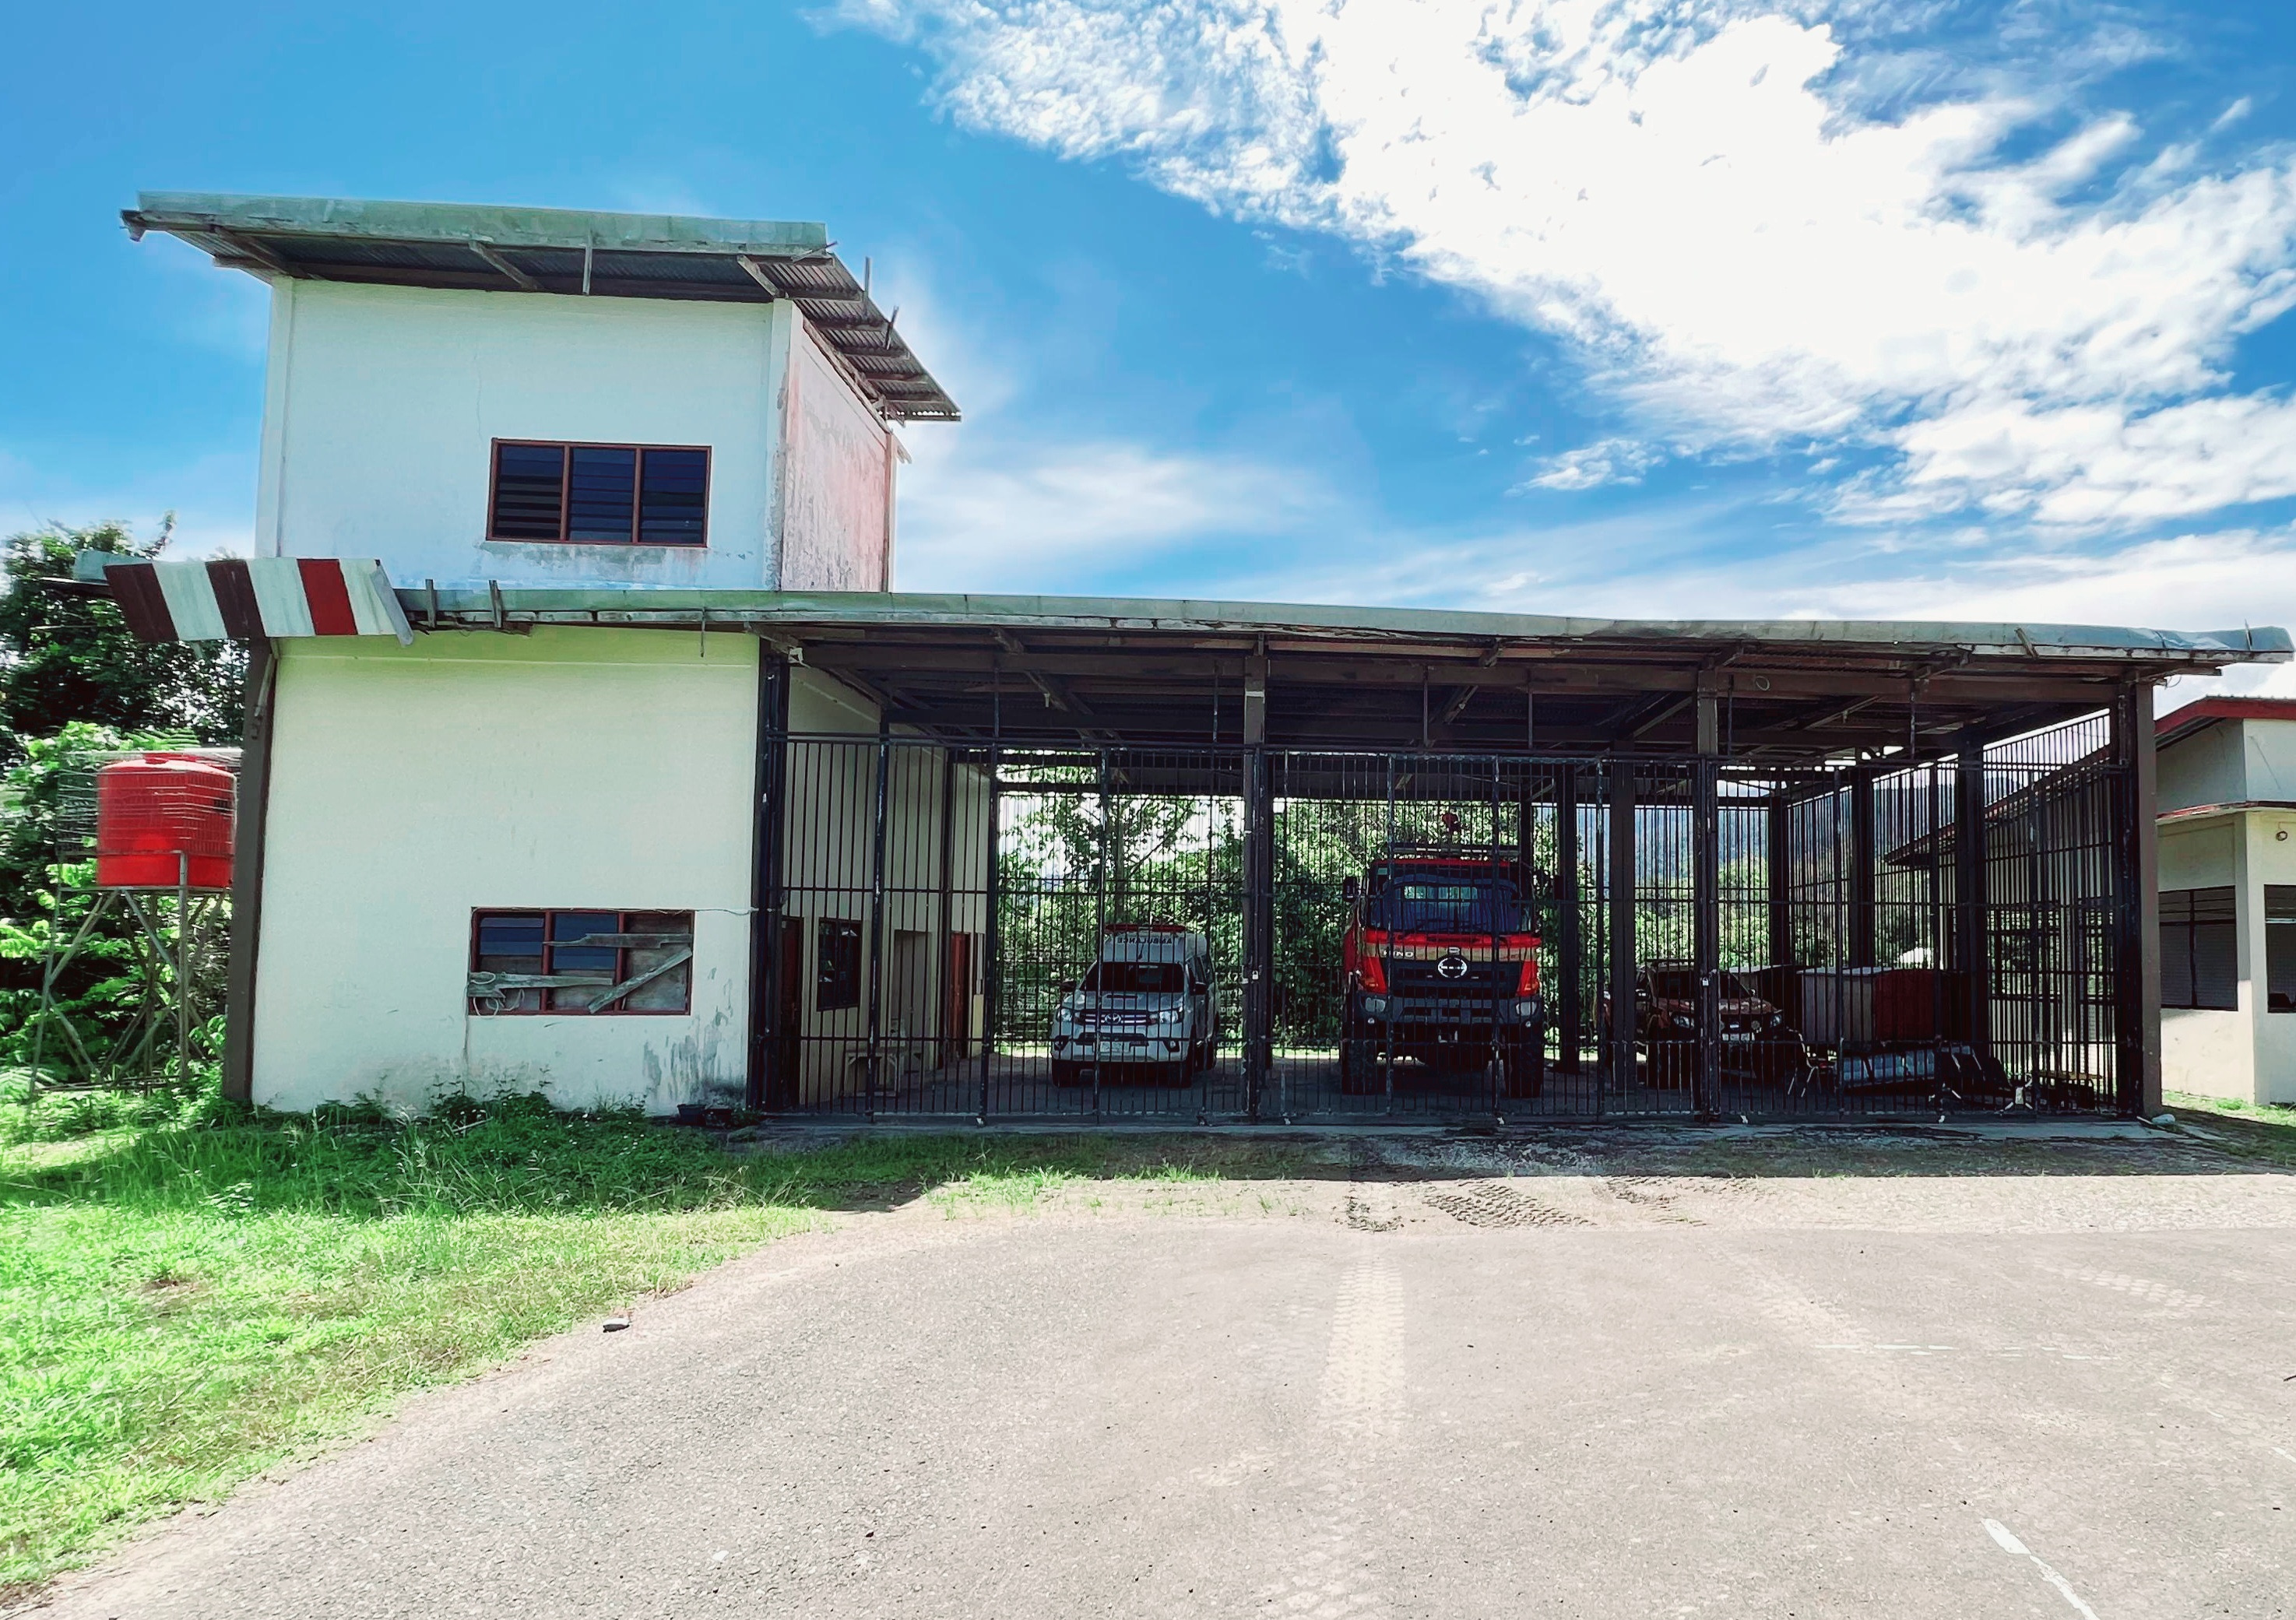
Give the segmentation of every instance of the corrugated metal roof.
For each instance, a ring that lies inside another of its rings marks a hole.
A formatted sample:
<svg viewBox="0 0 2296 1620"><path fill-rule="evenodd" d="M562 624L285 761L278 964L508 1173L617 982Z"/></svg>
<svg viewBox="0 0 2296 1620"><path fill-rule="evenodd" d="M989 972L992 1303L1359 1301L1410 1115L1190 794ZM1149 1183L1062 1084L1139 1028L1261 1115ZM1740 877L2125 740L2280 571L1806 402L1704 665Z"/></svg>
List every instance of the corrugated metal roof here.
<svg viewBox="0 0 2296 1620"><path fill-rule="evenodd" d="M501 592L507 609L529 613L632 613L691 616L706 608L713 615L799 626L949 626L1077 631L1164 631L1251 635L1296 634L1365 642L1542 642L1866 650L1908 657L1956 653L2032 659L2070 659L2220 667L2244 662L2285 662L2296 654L2288 632L2273 626L2200 631L1980 622L1792 619L1764 620L1633 620L1442 610L1252 602L1205 599L1143 599L883 593L789 593L629 586L505 586ZM439 588L442 612L488 610L493 599L482 585Z"/></svg>
<svg viewBox="0 0 2296 1620"><path fill-rule="evenodd" d="M956 421L961 413L863 286L837 257L824 225L810 222L758 221L482 205L147 192L121 217L135 237L156 229L207 250L219 265L266 275L459 289L742 302L791 299L821 339L840 354L876 410L891 421Z"/></svg>

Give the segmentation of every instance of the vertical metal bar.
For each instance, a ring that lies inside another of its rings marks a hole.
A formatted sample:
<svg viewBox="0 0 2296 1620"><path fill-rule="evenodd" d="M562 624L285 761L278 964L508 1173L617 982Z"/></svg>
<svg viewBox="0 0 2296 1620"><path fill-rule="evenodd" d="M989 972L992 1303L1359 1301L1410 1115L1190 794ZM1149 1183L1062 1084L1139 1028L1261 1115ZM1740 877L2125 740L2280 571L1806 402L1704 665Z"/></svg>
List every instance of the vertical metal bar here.
<svg viewBox="0 0 2296 1620"><path fill-rule="evenodd" d="M789 665L761 641L757 650L758 664L753 799L750 901L749 1027L745 1069L744 1105L752 1111L793 1104L797 1095L796 1076L780 1074L786 1032L781 1029L781 983L788 966L782 961L786 844Z"/></svg>
<svg viewBox="0 0 2296 1620"><path fill-rule="evenodd" d="M961 1034L952 1055L951 1002L957 987L952 985L953 931L953 896L955 803L954 749L945 745L937 750L941 786L937 855L938 873L934 962L928 974L928 982L934 989L933 1002L935 1072L943 1075L964 1055ZM959 999L955 1007L961 1018L969 1009L969 1003Z"/></svg>
<svg viewBox="0 0 2296 1620"><path fill-rule="evenodd" d="M865 1116L874 1119L882 1047L883 946L890 749L888 724L881 717L876 751L871 881L871 914L869 940Z"/></svg>
<svg viewBox="0 0 2296 1620"><path fill-rule="evenodd" d="M1001 803L1000 798L1001 749L993 744L988 752L987 804L984 940L981 966L983 990L983 1022L980 1063L980 1122L985 1125L991 1112L992 1067L996 1043L996 1025L1001 965Z"/></svg>
<svg viewBox="0 0 2296 1620"><path fill-rule="evenodd" d="M1565 1073L1579 1072L1583 1012L1583 966L1579 903L1579 842L1578 778L1576 765L1565 762L1557 775L1555 906L1557 931L1559 1061Z"/></svg>
<svg viewBox="0 0 2296 1620"><path fill-rule="evenodd" d="M1872 968L1876 962L1876 907L1875 872L1877 862L1875 781L1871 771L1861 768L1855 771L1850 781L1851 848L1849 960L1852 968Z"/></svg>
<svg viewBox="0 0 2296 1620"><path fill-rule="evenodd" d="M1692 1110L1702 1117L1711 1117L1718 1108L1721 1039L1719 1004L1718 761L1710 753L1693 762L1693 937L1698 989L1698 1035ZM1702 708L1709 706L1710 700L1701 700Z"/></svg>
<svg viewBox="0 0 2296 1620"><path fill-rule="evenodd" d="M1636 787L1632 760L1612 754L1606 767L1609 808L1610 1063L1614 1086L1622 1097L1632 1093L1636 1080Z"/></svg>
<svg viewBox="0 0 2296 1620"><path fill-rule="evenodd" d="M1272 1065L1272 961L1273 895L1271 864L1273 847L1271 760L1265 744L1254 744L1247 753L1245 873L1245 948L1246 1033L1245 1078L1249 1118L1255 1123L1260 1118L1263 1095Z"/></svg>
<svg viewBox="0 0 2296 1620"><path fill-rule="evenodd" d="M1110 893L1116 876L1113 863L1117 852L1113 834L1109 781L1108 749L1103 747L1097 753L1097 790L1100 821L1100 853L1098 880L1095 885L1095 922L1093 948L1095 963L1099 962L1105 947ZM1091 1111L1096 1119L1102 1114L1104 1072L1100 1046L1106 1037L1110 1023L1099 1012L1108 1005L1104 979L1091 1005L1099 1028L1099 1039L1095 1041L1092 1067Z"/></svg>
<svg viewBox="0 0 2296 1620"><path fill-rule="evenodd" d="M190 969L191 946L190 892L188 879L189 853L179 850L176 919L176 960L172 965L175 979L175 1015L176 1046L175 1084L188 1083L193 1003Z"/></svg>
<svg viewBox="0 0 2296 1620"><path fill-rule="evenodd" d="M230 953L226 990L225 1049L221 1070L221 1094L227 1101L252 1101L254 1023L262 916L266 839L278 660L270 639L258 637L249 642L242 749L235 787ZM36 1060L33 1085L38 1077Z"/></svg>
<svg viewBox="0 0 2296 1620"><path fill-rule="evenodd" d="M1496 1118L1504 1115L1504 1075L1500 993L1503 974L1501 956L1504 929L1496 910L1497 888L1496 880L1499 871L1498 828L1501 767L1496 757L1489 759L1488 826L1488 871L1492 880L1493 913L1489 920L1489 990L1487 1010L1488 1020L1485 1070L1490 1111Z"/></svg>
<svg viewBox="0 0 2296 1620"><path fill-rule="evenodd" d="M1382 1114L1392 1114L1394 1103L1395 1032L1403 1004L1398 986L1390 976L1389 982L1389 1016L1382 1021ZM1382 860L1391 860L1396 851L1396 759L1391 754L1384 758L1385 825L1382 853ZM1397 957L1393 949L1394 908L1390 906L1389 948L1386 961L1387 971L1391 977Z"/></svg>
<svg viewBox="0 0 2296 1620"><path fill-rule="evenodd" d="M1767 959L1774 966L1793 966L1795 948L1792 936L1791 902L1790 802L1784 783L1775 784L1765 808L1766 855ZM1787 1010L1791 1020L1798 1010Z"/></svg>
<svg viewBox="0 0 2296 1620"><path fill-rule="evenodd" d="M1963 978L1963 1013L1966 1020L1966 1039L1980 1059L1991 1055L1986 846L1986 773L1983 739L1975 732L1964 732L1958 740L1956 773L1955 848L1956 971Z"/></svg>

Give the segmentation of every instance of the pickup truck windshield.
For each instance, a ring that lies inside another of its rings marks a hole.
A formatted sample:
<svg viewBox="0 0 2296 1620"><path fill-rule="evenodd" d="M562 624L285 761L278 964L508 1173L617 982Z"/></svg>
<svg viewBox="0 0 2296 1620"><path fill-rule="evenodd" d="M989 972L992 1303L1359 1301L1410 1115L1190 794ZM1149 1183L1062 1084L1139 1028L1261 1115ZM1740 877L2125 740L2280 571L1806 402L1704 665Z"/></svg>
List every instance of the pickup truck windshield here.
<svg viewBox="0 0 2296 1620"><path fill-rule="evenodd" d="M1185 980L1183 967L1176 963L1129 961L1103 961L1095 964L1086 976L1081 987L1087 992L1105 992L1114 994L1175 994L1183 991Z"/></svg>
<svg viewBox="0 0 2296 1620"><path fill-rule="evenodd" d="M1527 927L1524 907L1511 880L1468 876L1419 877L1406 876L1390 880L1365 901L1365 921L1367 927L1398 932L1501 934L1522 931Z"/></svg>

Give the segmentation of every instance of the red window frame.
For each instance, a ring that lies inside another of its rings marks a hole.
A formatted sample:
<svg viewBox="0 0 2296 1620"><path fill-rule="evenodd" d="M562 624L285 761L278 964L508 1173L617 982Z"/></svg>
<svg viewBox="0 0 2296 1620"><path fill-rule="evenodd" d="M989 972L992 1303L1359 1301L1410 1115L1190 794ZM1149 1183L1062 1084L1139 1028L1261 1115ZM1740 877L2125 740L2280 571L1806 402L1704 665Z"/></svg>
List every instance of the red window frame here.
<svg viewBox="0 0 2296 1620"><path fill-rule="evenodd" d="M482 921L496 918L539 919L543 929L541 973L550 974L554 946L569 943L552 940L556 918L565 915L611 915L616 919L616 931L622 933L676 931L633 928L631 919L645 917L683 919L683 932L693 935L694 912L668 908L627 911L602 907L569 906L554 908L500 907L472 908L469 939L469 972L480 972ZM685 994L683 1005L675 1008L630 1007L624 1002L594 1010L549 1005L553 991L537 991L541 1004L535 1006L480 1007L478 998L466 994L466 1011L473 1017L689 1017L693 1009L693 960L691 955L681 970ZM616 947L614 982L619 983L630 977L630 947Z"/></svg>
<svg viewBox="0 0 2296 1620"><path fill-rule="evenodd" d="M620 546L686 550L708 547L714 464L713 447L706 445L644 444L611 441L567 441L496 438L489 441L488 472L488 497L486 539L488 544ZM577 449L628 450L636 453L630 536L628 540L574 540L568 536L573 503L570 496L570 454ZM500 451L504 446L558 449L562 454L559 536L554 540L500 536L496 531L501 489ZM702 456L701 534L693 541L644 541L638 538L643 520L644 455L653 450L698 453Z"/></svg>

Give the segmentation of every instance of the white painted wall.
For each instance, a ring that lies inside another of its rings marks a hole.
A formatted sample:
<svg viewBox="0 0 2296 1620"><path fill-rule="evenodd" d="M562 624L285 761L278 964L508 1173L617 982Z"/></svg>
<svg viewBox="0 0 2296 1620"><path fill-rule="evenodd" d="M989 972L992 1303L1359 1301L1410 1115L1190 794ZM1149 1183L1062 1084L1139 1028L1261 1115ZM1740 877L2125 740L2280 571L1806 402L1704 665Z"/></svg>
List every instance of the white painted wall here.
<svg viewBox="0 0 2296 1620"><path fill-rule="evenodd" d="M2216 728L2240 732L2246 790L2243 797L2252 800L2296 801L2296 723L2276 720L2248 720Z"/></svg>
<svg viewBox="0 0 2296 1620"><path fill-rule="evenodd" d="M421 636L409 650L384 639L285 642L278 685L254 1048L256 1101L291 1110L369 1094L410 1109L456 1089L543 1089L562 1107L628 1101L661 1113L685 1100L738 1099L743 1077L758 646L748 636L712 635L704 657L692 634L572 628ZM693 1012L688 1016L470 1016L464 992L473 908L578 907L695 911Z"/></svg>
<svg viewBox="0 0 2296 1620"><path fill-rule="evenodd" d="M258 555L379 556L396 582L572 584L842 590L890 589L897 442L807 331L792 303L736 304L373 286L280 279L275 284L256 536ZM712 451L706 546L544 545L486 538L493 441L500 438L702 446Z"/></svg>
<svg viewBox="0 0 2296 1620"><path fill-rule="evenodd" d="M2243 945L2253 966L2252 983L2243 986L2243 999L2253 994L2255 1038L2253 1100L2261 1102L2296 1103L2296 1013L2270 1011L2267 996L2265 885L2296 886L2296 814L2272 809L2248 812L2241 817L2249 886L2243 899L2249 909L2243 913ZM2250 723L2251 730L2277 723Z"/></svg>
<svg viewBox="0 0 2296 1620"><path fill-rule="evenodd" d="M2234 1010L2162 1009L2163 1084L2167 1089L2207 1096L2251 1099L2253 1090L2257 1016L2252 992L2250 947L2244 930L2239 947L2239 1006ZM2159 836L2159 886L2162 890L2241 885L2244 864L2237 818L2214 818L2196 825L2162 827ZM2244 923L2252 909L2243 900L2241 915Z"/></svg>
<svg viewBox="0 0 2296 1620"><path fill-rule="evenodd" d="M2157 755L2158 806L2163 812L2235 802L2247 798L2240 723L2221 721L2203 726L2161 749Z"/></svg>
<svg viewBox="0 0 2296 1620"><path fill-rule="evenodd" d="M787 478L781 525L783 589L874 592L890 589L893 491L897 449L892 434L859 397L809 331L795 340L788 377L784 463Z"/></svg>

